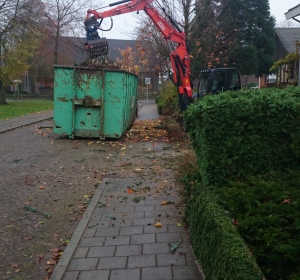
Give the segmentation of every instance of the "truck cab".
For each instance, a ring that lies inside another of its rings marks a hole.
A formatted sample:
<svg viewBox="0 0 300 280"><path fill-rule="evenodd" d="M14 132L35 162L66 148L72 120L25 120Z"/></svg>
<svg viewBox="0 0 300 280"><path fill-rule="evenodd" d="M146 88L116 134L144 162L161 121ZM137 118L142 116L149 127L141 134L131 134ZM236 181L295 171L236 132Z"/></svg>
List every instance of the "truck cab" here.
<svg viewBox="0 0 300 280"><path fill-rule="evenodd" d="M209 94L219 94L219 93L231 90L241 90L241 85L240 76L238 70L235 68L217 68L213 69L207 68L209 69L202 69L200 75L199 83L197 93L197 98L203 97Z"/></svg>

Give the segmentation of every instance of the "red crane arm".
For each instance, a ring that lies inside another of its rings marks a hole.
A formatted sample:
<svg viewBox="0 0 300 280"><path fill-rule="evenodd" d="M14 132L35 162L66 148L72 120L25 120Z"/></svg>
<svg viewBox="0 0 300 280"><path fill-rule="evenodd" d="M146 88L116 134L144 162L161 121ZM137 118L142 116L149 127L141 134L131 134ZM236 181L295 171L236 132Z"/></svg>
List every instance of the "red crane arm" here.
<svg viewBox="0 0 300 280"><path fill-rule="evenodd" d="M129 3L121 5L101 13L95 10L88 9L86 19L93 15L98 19L102 19L119 15L133 12L137 11L144 10L146 14L150 17L153 22L163 35L166 40L170 40L176 43L185 43L185 34L182 32L180 33L168 22L165 19L155 8L150 5L155 0L134 0Z"/></svg>
<svg viewBox="0 0 300 280"><path fill-rule="evenodd" d="M177 85L179 95L184 95L185 93L188 98L192 98L192 89L190 75L190 58L187 39L184 32L180 32L161 15L156 8L151 5L154 0L133 0L128 3L123 4L109 10L99 13L98 11L89 9L87 12L86 21L93 15L97 19L102 19L119 15L133 12L143 10L150 18L158 29L162 34L165 40L169 40L178 44L177 48L173 51L170 55L173 71L173 77L174 81ZM126 0L110 4L112 6L122 3L126 2Z"/></svg>

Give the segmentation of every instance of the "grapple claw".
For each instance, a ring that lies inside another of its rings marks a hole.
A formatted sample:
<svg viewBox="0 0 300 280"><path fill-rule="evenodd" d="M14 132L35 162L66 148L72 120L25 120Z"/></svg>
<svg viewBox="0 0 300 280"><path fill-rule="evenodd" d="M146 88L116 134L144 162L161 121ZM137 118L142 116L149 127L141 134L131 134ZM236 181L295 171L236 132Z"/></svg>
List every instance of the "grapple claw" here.
<svg viewBox="0 0 300 280"><path fill-rule="evenodd" d="M85 44L85 48L90 54L90 58L93 59L98 57L103 56L108 54L108 44L106 39L104 38L101 39L91 40L86 41L88 42L86 43Z"/></svg>

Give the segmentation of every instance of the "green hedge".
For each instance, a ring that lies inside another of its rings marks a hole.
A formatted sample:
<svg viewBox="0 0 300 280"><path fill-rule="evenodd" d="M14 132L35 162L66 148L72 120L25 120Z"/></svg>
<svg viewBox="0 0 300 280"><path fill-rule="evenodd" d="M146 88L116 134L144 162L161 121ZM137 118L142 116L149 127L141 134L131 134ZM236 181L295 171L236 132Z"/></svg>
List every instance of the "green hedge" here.
<svg viewBox="0 0 300 280"><path fill-rule="evenodd" d="M293 168L300 164L300 87L290 87L285 90L268 89L260 90L247 90L236 92L227 92L217 95L208 96L191 105L184 115L185 123L193 142L197 157L201 167L201 173L204 185L221 185L227 179L234 179L249 175L261 174L273 170L281 170L285 168Z"/></svg>
<svg viewBox="0 0 300 280"><path fill-rule="evenodd" d="M247 247L234 226L224 209L218 205L215 193L211 190L203 188L202 183L192 182L189 177L185 182L186 188L186 200L187 198L185 217L189 226L190 237L196 257L201 263L203 267L206 279L211 280L263 280L263 275Z"/></svg>
<svg viewBox="0 0 300 280"><path fill-rule="evenodd" d="M230 182L225 186L221 186L216 189L219 199L219 204L223 206L228 213L238 224L237 228L243 238L253 254L259 266L268 280L300 279L300 267L299 269L300 258L300 170L294 170L292 171L278 172L278 171L258 176L250 176L246 180L234 182Z"/></svg>

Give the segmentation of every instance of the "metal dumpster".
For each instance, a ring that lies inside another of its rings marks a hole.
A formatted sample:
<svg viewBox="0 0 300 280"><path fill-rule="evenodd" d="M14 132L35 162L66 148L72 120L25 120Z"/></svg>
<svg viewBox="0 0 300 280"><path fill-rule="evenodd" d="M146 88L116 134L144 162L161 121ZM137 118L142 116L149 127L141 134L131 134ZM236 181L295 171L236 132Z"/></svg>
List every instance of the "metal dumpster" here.
<svg viewBox="0 0 300 280"><path fill-rule="evenodd" d="M120 138L125 131L130 128L137 114L137 98L138 76L123 70L101 69L95 69L78 67L60 66L54 66L55 70L54 81L54 112L53 117L54 121L53 130L56 134L67 135L71 138L77 137L96 137L101 139L110 138Z"/></svg>

